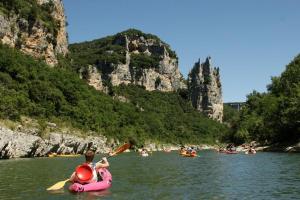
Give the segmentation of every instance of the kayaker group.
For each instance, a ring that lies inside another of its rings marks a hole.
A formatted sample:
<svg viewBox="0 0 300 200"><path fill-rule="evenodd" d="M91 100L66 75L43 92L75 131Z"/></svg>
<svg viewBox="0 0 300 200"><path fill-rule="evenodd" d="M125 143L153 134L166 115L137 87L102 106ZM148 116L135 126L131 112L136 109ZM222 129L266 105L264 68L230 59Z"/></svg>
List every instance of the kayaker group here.
<svg viewBox="0 0 300 200"><path fill-rule="evenodd" d="M237 153L236 148L234 145L235 144L228 144L225 148L219 147L218 152L221 153L233 154Z"/></svg>
<svg viewBox="0 0 300 200"><path fill-rule="evenodd" d="M237 148L233 145L235 144L230 143L232 144L228 144L225 148L219 146L218 152L221 153L232 154L236 154L238 153ZM254 149L252 145L248 146L246 146L244 145L243 147L245 154L256 154L256 150Z"/></svg>
<svg viewBox="0 0 300 200"><path fill-rule="evenodd" d="M61 185L63 186L65 182L69 181L71 184L69 188L70 191L75 192L94 191L98 191L107 189L111 186L112 180L112 176L108 169L109 163L106 157L104 157L100 160L96 162L93 162L95 154L93 150L88 150L85 154L85 162L78 166L77 166L75 170L72 174L69 179L59 182L50 188L49 190L54 190L51 188L58 189ZM196 148L191 146L186 148L187 147L182 146L179 151L179 155L186 157L196 157L197 153ZM233 154L237 153L237 148L232 144L228 144L225 148L219 147L218 152L223 153ZM130 149L131 144L124 144L114 152L109 152L109 157L113 156ZM246 149L245 154L255 154L256 152L252 145L245 147L242 148ZM150 152L146 148L138 149L139 154L144 157L148 156ZM162 150L166 152L170 152L170 150L167 151L164 149Z"/></svg>
<svg viewBox="0 0 300 200"><path fill-rule="evenodd" d="M179 151L180 155L187 157L196 157L197 155L196 148L192 147L186 147L188 148L182 147L181 146L180 153Z"/></svg>

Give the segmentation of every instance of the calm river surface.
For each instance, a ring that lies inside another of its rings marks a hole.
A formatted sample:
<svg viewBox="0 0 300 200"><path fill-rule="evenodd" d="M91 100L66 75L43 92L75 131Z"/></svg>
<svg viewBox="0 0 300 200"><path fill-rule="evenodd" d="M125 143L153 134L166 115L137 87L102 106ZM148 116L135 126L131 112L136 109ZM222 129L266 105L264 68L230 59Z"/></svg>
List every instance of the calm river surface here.
<svg viewBox="0 0 300 200"><path fill-rule="evenodd" d="M52 192L46 191L46 188L61 180L65 180L71 174L75 167L83 161L84 157L72 158L45 158L6 160L0 160L0 200L18 199L23 200L49 200L67 200L120 199L187 199L290 199L300 199L300 154L272 153L262 153L260 152L255 155L246 155L241 153L236 155L231 155L221 154L211 151L199 151L200 157L192 158L181 157L175 152L170 153L158 152L154 152L152 156L146 157L141 157L136 153L125 153L109 159L111 165L110 170L113 176L113 185L109 190L97 193L91 193L75 194L69 193L66 186L63 190ZM101 158L98 154L96 158Z"/></svg>

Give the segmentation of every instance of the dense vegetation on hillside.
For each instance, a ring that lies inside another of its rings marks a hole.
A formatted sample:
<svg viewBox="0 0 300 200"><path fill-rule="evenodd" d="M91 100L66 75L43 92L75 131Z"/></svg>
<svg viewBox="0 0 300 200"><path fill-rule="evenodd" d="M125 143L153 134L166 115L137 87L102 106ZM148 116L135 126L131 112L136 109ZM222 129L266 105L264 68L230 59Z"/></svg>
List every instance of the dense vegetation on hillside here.
<svg viewBox="0 0 300 200"><path fill-rule="evenodd" d="M240 115L239 111L226 104L224 104L223 117L223 123L227 125L229 127L229 131L226 132L221 138L223 142L234 143L239 144L245 142L245 140L240 137L237 133L236 130L238 126L238 123L240 119Z"/></svg>
<svg viewBox="0 0 300 200"><path fill-rule="evenodd" d="M69 45L69 49L72 53L71 55L73 60L74 66L77 71L82 67L89 65L93 65L94 64L98 66L104 66L99 70L104 70L110 68L110 63L114 64L125 63L126 59L125 49L122 45L114 44L115 36L107 36L107 37L87 42Z"/></svg>
<svg viewBox="0 0 300 200"><path fill-rule="evenodd" d="M151 134L151 136L159 140L174 141L178 143L183 142L198 142L213 143L219 138L221 134L227 131L225 126L202 115L193 108L187 98L186 91L180 91L177 93L168 93L157 91L150 92L141 87L132 85L130 86L120 85L122 86L114 88L114 92L118 95L129 99L130 103L135 106L140 116L138 116L134 113L126 120L134 120L139 129Z"/></svg>
<svg viewBox="0 0 300 200"><path fill-rule="evenodd" d="M176 93L149 92L137 86L122 86L113 88L112 97L97 91L92 87L88 86L83 80L79 79L77 74L61 67L54 68L50 68L42 62L36 60L4 45L0 45L0 118L8 118L13 120L17 120L23 115L38 119L42 119L54 122L61 122L65 121L70 123L75 127L85 130L92 130L110 137L124 139L129 137L134 138L141 143L148 139L163 142L183 143L214 142L217 137L227 129L222 125L201 115L193 109L188 102L184 90ZM118 96L125 97L128 102L122 102L118 100Z"/></svg>
<svg viewBox="0 0 300 200"><path fill-rule="evenodd" d="M300 54L286 67L286 70L282 73L280 77L273 77L272 82L268 87L268 93L259 93L255 91L247 96L247 101L241 112L239 118L234 119L233 134L227 136L239 143L246 141L254 140L269 144L280 143L286 143L297 142L300 138Z"/></svg>

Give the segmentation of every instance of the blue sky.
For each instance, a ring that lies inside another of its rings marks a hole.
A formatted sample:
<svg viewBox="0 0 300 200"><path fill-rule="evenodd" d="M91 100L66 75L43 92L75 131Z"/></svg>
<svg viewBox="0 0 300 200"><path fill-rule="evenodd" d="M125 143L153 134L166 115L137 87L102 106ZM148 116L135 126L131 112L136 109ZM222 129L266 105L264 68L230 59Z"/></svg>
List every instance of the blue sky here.
<svg viewBox="0 0 300 200"><path fill-rule="evenodd" d="M199 58L203 61L208 56L212 57L214 65L220 68L224 102L245 101L246 95L255 90L262 92L266 91L266 85L270 83L271 76L278 76L284 71L285 67L300 51L300 0L186 0L78 0L63 0L67 17L69 38L70 43L92 40L123 31L129 28L135 28L147 33L155 34L170 45L178 54L180 70L185 77Z"/></svg>

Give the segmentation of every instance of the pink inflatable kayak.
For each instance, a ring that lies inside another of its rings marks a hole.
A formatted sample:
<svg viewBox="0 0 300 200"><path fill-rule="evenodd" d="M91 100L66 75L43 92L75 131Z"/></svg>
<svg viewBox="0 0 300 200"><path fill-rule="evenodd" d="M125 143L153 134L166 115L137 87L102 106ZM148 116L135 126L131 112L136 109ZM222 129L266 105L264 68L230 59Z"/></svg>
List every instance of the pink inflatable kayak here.
<svg viewBox="0 0 300 200"><path fill-rule="evenodd" d="M79 192L96 191L105 190L111 187L112 177L111 173L106 169L104 168L100 169L98 171L102 178L102 181L98 182L89 183L87 184L73 183L69 188L70 191L75 192Z"/></svg>

